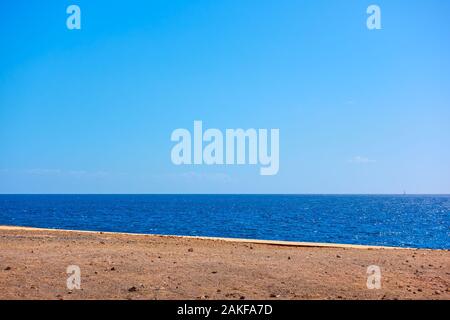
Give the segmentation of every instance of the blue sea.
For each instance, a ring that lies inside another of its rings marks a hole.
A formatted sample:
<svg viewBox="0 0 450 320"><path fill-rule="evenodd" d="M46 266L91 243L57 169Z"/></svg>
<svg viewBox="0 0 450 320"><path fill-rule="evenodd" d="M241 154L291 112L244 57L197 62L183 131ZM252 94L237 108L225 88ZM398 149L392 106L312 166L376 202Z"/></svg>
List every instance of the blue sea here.
<svg viewBox="0 0 450 320"><path fill-rule="evenodd" d="M397 196L339 195L0 195L0 225L11 225L37 227L173 235L207 236L316 242L450 249L450 195L422 196L401 195Z"/></svg>

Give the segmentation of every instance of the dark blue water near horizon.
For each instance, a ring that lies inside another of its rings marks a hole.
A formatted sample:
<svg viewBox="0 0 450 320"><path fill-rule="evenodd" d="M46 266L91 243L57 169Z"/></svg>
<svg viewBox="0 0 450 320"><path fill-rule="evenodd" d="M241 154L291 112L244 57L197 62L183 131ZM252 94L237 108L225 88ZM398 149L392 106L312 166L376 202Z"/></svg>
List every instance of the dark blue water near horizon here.
<svg viewBox="0 0 450 320"><path fill-rule="evenodd" d="M0 225L11 225L37 227L173 235L184 235L317 242L395 246L443 249L450 249L450 195L400 195L396 196L382 195L0 195Z"/></svg>

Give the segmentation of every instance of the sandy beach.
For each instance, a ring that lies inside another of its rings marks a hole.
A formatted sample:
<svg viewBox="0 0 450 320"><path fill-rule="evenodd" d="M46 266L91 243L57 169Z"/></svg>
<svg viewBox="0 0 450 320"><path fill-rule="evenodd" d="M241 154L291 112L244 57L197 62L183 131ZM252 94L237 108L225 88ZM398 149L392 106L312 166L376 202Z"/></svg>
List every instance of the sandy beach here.
<svg viewBox="0 0 450 320"><path fill-rule="evenodd" d="M429 250L343 246L312 244L273 243L180 237L52 230L10 227L0 227L0 299L450 299L450 252L445 250ZM370 264L379 266L382 272L381 289L368 290L367 285L367 268ZM69 290L65 284L69 275L65 272L69 265L78 265L81 271L81 289Z"/></svg>

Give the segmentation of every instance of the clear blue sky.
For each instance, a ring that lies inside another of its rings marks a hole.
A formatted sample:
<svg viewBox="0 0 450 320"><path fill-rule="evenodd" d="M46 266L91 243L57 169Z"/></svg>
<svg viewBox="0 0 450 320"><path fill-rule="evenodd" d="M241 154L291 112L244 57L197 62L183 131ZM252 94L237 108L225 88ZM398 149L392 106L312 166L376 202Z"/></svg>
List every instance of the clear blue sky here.
<svg viewBox="0 0 450 320"><path fill-rule="evenodd" d="M404 193L450 193L450 2L446 0L337 1L333 0L225 1L196 0L184 1L88 1L84 0L58 1L1 1L0 9L0 193ZM259 176L259 166L174 166L170 160L171 132L177 128L192 128L193 120L202 120L206 128L280 128L280 170L277 176ZM382 10L382 30L370 31L366 28L366 8L375 2ZM71 4L79 5L82 12L82 30L66 29L66 7Z"/></svg>

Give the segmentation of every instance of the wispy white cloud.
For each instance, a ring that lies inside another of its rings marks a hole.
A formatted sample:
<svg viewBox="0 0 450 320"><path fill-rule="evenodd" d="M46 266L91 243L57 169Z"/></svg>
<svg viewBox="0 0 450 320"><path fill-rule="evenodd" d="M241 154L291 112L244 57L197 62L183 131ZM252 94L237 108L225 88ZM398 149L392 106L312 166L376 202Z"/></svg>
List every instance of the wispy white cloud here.
<svg viewBox="0 0 450 320"><path fill-rule="evenodd" d="M374 163L377 161L375 160L367 158L369 157L360 156L356 156L349 160L350 163L361 164L365 164Z"/></svg>
<svg viewBox="0 0 450 320"><path fill-rule="evenodd" d="M0 173L12 174L27 175L33 176L64 177L80 177L78 178L87 177L101 177L108 176L110 173L103 171L98 171L76 170L49 169L47 168L36 168L32 169L23 169L19 170L1 169Z"/></svg>
<svg viewBox="0 0 450 320"><path fill-rule="evenodd" d="M201 173L190 171L192 172L187 172L176 175L176 176L185 180L196 181L203 181L218 182L227 183L225 182L230 182L233 180L231 176L225 173Z"/></svg>
<svg viewBox="0 0 450 320"><path fill-rule="evenodd" d="M355 105L356 103L356 101L352 99L349 99L345 101L344 102L345 105L350 105L348 106L352 105Z"/></svg>
<svg viewBox="0 0 450 320"><path fill-rule="evenodd" d="M19 170L18 173L22 173L32 175L44 176L53 175L60 175L62 172L62 170L58 169L45 169L39 168L37 169Z"/></svg>

